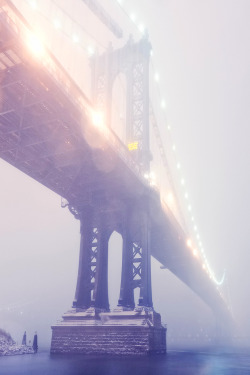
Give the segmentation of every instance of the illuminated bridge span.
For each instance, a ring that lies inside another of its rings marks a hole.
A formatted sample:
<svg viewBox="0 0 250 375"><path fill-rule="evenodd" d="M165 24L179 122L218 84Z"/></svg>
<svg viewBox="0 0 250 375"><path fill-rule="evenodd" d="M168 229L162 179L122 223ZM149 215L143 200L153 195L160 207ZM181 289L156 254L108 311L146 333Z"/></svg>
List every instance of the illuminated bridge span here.
<svg viewBox="0 0 250 375"><path fill-rule="evenodd" d="M93 307L105 311L109 310L108 289L108 241L113 231L119 232L123 239L123 254L120 296L118 305L126 309L135 309L134 288L140 287L139 306L152 308L151 273L151 255L172 272L202 298L221 319L227 319L230 314L224 301L201 260L190 251L191 243L186 241L188 237L167 205L161 201L160 194L145 177L149 174L151 157L149 146L149 124L148 69L151 46L145 37L138 44L130 41L124 47L117 50L110 49L107 53L92 59L93 91L93 103L89 101L54 57L38 42L22 17L9 1L1 0L0 16L0 157L64 198L65 204L81 223L81 239L78 278L73 308L83 310ZM111 129L104 125L110 122L110 108L112 81L121 71L126 76L128 93L127 108L126 141L134 151L130 152Z"/></svg>

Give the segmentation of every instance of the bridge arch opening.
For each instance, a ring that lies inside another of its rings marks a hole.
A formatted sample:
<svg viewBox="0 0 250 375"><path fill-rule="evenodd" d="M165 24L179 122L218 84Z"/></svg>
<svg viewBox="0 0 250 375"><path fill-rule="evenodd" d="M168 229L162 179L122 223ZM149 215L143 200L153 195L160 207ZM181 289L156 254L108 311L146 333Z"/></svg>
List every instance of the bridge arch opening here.
<svg viewBox="0 0 250 375"><path fill-rule="evenodd" d="M120 139L122 142L126 143L126 122L127 100L127 82L126 77L124 73L120 72L116 77L113 83L112 89L111 112L111 128Z"/></svg>
<svg viewBox="0 0 250 375"><path fill-rule="evenodd" d="M111 235L109 240L108 263L108 289L110 309L111 310L117 307L120 293L121 278L122 266L122 251L123 241L122 237L118 232L114 231Z"/></svg>
<svg viewBox="0 0 250 375"><path fill-rule="evenodd" d="M136 287L134 290L134 295L135 307L139 305L140 291L140 287Z"/></svg>

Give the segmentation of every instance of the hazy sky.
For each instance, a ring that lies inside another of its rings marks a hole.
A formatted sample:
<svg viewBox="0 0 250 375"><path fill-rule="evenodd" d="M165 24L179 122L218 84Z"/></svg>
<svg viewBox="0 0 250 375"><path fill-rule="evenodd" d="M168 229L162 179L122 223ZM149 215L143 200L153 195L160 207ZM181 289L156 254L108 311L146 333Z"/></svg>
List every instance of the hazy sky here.
<svg viewBox="0 0 250 375"><path fill-rule="evenodd" d="M184 177L192 209L207 256L218 277L226 270L226 284L222 289L231 305L236 319L249 326L250 306L248 300L249 277L248 266L250 260L249 245L248 215L250 210L250 200L248 192L250 184L249 151L249 104L250 74L249 26L250 4L248 0L229 1L225 0L172 0L142 1L123 0L121 3L128 15L136 14L136 22L147 27L153 48L152 62L154 69L151 74L159 73L159 86L152 89L154 103L158 100L156 93L160 92L159 102L164 99L166 106L163 114L159 114L161 132L176 145L176 159L181 163L181 171L177 173L174 164L172 168L177 181ZM0 217L0 325L18 335L26 329L32 334L34 330L40 328L43 341L48 341L51 326L72 303L76 280L79 246L79 224L66 209L60 209L60 198L1 160L0 165L1 180L0 189L1 204ZM154 300L158 311L162 313L166 323L174 322L174 315L181 321L192 321L192 313L180 314L191 300L195 308L199 303L192 293L166 271L153 264ZM104 4L116 20L123 22L125 35L120 45L124 44L131 32L138 40L139 34L126 15L119 8L114 0L105 0ZM80 11L85 9L79 0L74 0L72 10L77 20L86 26L86 15ZM114 235L111 248L115 263L119 261L121 242L119 236ZM71 50L71 60L66 67L78 76L82 71L74 64L80 64ZM54 3L65 6L65 0L58 0L50 4L48 15L54 20ZM89 85L89 80L82 75L81 85ZM25 0L14 0L22 8L25 4ZM112 300L118 299L117 291L112 290ZM57 49L68 53L65 46L59 45ZM167 125L171 125L171 134L167 132ZM101 37L97 26L97 38ZM76 50L77 57L82 51ZM107 31L106 40L111 35Z"/></svg>

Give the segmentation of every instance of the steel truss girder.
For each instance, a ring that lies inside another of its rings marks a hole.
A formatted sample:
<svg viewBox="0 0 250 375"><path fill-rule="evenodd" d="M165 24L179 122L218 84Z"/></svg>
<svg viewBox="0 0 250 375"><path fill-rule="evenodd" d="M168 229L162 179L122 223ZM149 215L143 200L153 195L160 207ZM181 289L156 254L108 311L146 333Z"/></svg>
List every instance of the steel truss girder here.
<svg viewBox="0 0 250 375"><path fill-rule="evenodd" d="M118 304L121 306L128 308L134 308L135 304L134 297L134 289L139 287L140 291L139 305L143 306L152 307L151 271L151 262L150 255L151 253L150 230L148 222L149 218L148 217L147 207L143 207L143 202L140 202L127 205L126 209L123 213L123 223L122 227L123 247L122 274L120 296Z"/></svg>
<svg viewBox="0 0 250 375"><path fill-rule="evenodd" d="M133 266L133 288L139 287L141 286L142 274L142 248L139 241L135 241L137 242L133 242L133 262L132 260Z"/></svg>
<svg viewBox="0 0 250 375"><path fill-rule="evenodd" d="M93 291L95 287L96 275L97 258L99 237L99 232L97 227L92 227L92 241L90 253L90 276L91 290ZM91 300L92 302L93 300L93 295L92 293Z"/></svg>

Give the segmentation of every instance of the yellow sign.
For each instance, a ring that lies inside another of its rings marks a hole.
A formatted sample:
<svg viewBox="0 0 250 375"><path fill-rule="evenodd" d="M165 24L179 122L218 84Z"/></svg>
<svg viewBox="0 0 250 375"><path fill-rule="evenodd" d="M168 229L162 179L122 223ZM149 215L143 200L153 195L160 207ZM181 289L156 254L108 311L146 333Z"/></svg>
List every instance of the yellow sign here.
<svg viewBox="0 0 250 375"><path fill-rule="evenodd" d="M128 146L129 151L135 150L138 149L138 142L132 142L134 143L129 143Z"/></svg>

